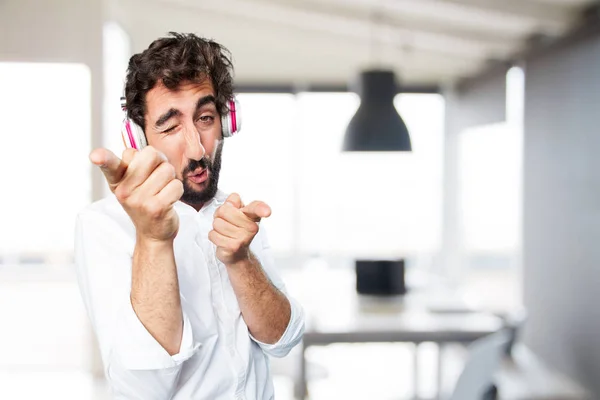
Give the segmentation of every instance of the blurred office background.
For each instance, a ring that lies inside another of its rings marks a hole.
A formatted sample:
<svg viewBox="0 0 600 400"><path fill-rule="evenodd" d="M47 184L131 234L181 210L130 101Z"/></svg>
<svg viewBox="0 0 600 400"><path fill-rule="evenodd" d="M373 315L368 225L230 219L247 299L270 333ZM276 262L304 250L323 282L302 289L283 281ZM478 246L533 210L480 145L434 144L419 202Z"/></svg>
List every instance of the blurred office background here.
<svg viewBox="0 0 600 400"><path fill-rule="evenodd" d="M83 206L110 194L102 177L87 160L90 150L102 146L122 152L120 99L128 58L168 31L193 32L224 44L233 54L236 88L243 112L243 131L225 143L221 188L240 193L246 202L259 198L272 205L273 215L264 222L281 272L291 292L306 308L313 345L272 363L278 400L302 395L302 364L310 399L362 399L457 398L457 385L480 385L501 399L600 399L600 310L597 295L600 285L600 157L600 8L597 1L565 0L0 0L0 114L1 124L0 291L0 399L109 399L99 359L73 274L73 232L75 215ZM394 71L399 88L392 102L409 129L412 152L342 152L344 132L362 99L355 89L361 70L382 69ZM361 259L404 259L407 294L380 297L356 294L355 261ZM508 326L512 342L485 366L491 373L477 378L463 372L480 361L476 345L491 346L485 339ZM411 340L368 340L379 333L401 338L405 330L414 335ZM329 329L355 338L346 343L324 333ZM446 322L466 339L452 340Z"/></svg>

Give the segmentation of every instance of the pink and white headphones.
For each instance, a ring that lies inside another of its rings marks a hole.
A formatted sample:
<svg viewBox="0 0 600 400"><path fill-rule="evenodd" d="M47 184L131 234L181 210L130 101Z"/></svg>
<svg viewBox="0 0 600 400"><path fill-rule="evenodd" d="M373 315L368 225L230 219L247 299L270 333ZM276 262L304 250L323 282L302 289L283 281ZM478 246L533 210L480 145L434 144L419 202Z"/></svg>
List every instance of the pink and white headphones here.
<svg viewBox="0 0 600 400"><path fill-rule="evenodd" d="M127 118L126 101L124 97L121 97L121 107L125 114L122 126L121 132L124 145L128 148L132 148L140 150L147 146L147 141L143 129L130 119ZM222 134L224 138L233 136L241 131L241 115L239 101L234 97L227 101L227 106L228 110L221 118Z"/></svg>

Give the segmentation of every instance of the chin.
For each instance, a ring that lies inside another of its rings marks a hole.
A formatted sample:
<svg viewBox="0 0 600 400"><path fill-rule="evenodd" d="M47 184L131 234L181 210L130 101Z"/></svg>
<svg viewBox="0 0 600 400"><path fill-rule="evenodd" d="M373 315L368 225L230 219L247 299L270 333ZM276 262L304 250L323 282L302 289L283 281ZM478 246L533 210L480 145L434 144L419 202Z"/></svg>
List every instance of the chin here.
<svg viewBox="0 0 600 400"><path fill-rule="evenodd" d="M205 181L200 183L195 183L188 180L184 180L184 193L181 199L182 202L192 205L200 205L205 203L211 200L215 195L217 191L216 185L212 184L212 180L209 179Z"/></svg>
<svg viewBox="0 0 600 400"><path fill-rule="evenodd" d="M200 183L196 183L190 182L189 184L190 188L194 189L194 190L197 194L201 194L208 186L209 181L207 181Z"/></svg>

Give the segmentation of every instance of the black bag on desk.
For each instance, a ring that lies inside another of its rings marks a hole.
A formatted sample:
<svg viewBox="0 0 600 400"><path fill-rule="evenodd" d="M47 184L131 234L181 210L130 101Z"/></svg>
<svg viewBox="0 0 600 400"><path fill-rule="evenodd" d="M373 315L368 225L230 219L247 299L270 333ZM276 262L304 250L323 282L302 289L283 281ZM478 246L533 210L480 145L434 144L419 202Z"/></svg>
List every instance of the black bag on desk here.
<svg viewBox="0 0 600 400"><path fill-rule="evenodd" d="M355 263L356 277L356 289L359 294L372 295L402 295L406 293L405 278L405 265L404 260L357 260Z"/></svg>

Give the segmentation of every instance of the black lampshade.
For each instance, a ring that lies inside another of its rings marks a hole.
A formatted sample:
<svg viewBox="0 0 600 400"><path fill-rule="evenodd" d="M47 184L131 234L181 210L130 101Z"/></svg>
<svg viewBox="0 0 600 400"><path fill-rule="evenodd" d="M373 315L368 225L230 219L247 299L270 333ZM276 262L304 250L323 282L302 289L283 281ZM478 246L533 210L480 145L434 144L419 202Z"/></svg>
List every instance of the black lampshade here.
<svg viewBox="0 0 600 400"><path fill-rule="evenodd" d="M361 99L360 106L348 125L343 143L343 151L413 151L408 130L404 122L394 107L393 100L398 91L393 71L385 70L368 70L360 73L357 91Z"/></svg>

